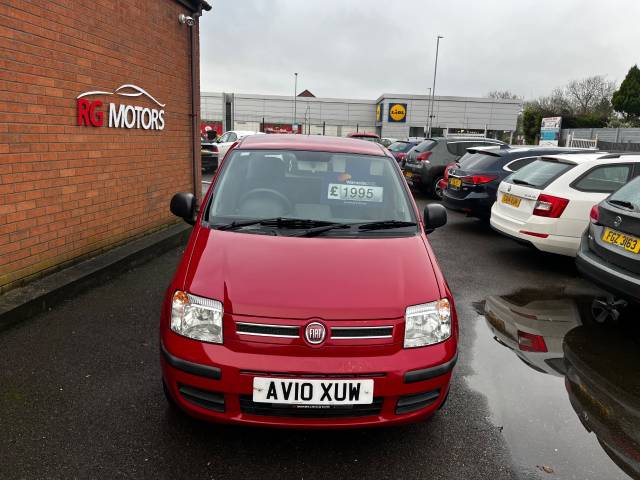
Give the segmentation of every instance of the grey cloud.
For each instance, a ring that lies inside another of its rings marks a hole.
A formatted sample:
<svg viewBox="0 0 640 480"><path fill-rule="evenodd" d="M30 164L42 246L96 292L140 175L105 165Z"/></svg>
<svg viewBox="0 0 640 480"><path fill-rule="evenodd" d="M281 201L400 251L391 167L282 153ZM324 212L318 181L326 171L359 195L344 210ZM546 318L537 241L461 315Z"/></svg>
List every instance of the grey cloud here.
<svg viewBox="0 0 640 480"><path fill-rule="evenodd" d="M553 88L574 79L601 73L620 82L630 67L639 61L636 46L640 44L640 31L634 26L640 12L638 0L616 0L608 3L592 0L486 0L482 1L380 0L215 0L213 10L203 16L201 24L201 80L202 90L291 95L293 88L293 72L300 72L299 86L325 97L375 98L383 92L424 93L431 86L436 34L444 35L439 61L437 93L447 95L481 95L493 89L508 89L527 98L546 94Z"/></svg>

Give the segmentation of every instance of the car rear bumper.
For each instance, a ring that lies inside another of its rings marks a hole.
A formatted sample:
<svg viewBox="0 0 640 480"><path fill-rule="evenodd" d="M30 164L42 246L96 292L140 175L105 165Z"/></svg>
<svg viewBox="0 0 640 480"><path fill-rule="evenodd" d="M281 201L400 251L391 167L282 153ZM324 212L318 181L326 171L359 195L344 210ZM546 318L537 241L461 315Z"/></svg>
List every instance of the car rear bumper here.
<svg viewBox="0 0 640 480"><path fill-rule="evenodd" d="M550 225L545 222L551 219L540 217L540 223L532 223L505 216L497 212L494 204L491 210L491 214L490 225L497 231L519 241L525 242L532 245L539 250L551 253L575 257L580 245L580 237L561 236L548 233L550 229ZM545 238L536 235L545 235Z"/></svg>
<svg viewBox="0 0 640 480"><path fill-rule="evenodd" d="M576 262L577 267L580 273L597 285L607 291L630 299L636 302L640 302L640 279L629 272L608 262L600 257L590 250L587 234L584 235L577 255Z"/></svg>
<svg viewBox="0 0 640 480"><path fill-rule="evenodd" d="M443 196L443 205L449 209L463 212L477 217L488 218L491 214L491 208L496 198L491 198L484 192L480 193L472 192L463 198L457 198L451 195L449 191L444 189Z"/></svg>
<svg viewBox="0 0 640 480"><path fill-rule="evenodd" d="M201 167L204 171L204 169L209 170L213 170L217 169L218 165L218 157L216 156L202 156L201 159Z"/></svg>
<svg viewBox="0 0 640 480"><path fill-rule="evenodd" d="M232 351L224 346L196 342L169 332L162 337L161 352L163 378L171 396L179 406L191 416L214 422L248 424L277 427L318 428L341 428L408 423L429 417L442 405L448 393L453 368L457 359L456 342L453 338L433 346L399 351L391 355L362 357L308 357L273 355ZM305 408L253 402L253 380L255 376L279 378L349 378L374 380L374 404L348 408Z"/></svg>

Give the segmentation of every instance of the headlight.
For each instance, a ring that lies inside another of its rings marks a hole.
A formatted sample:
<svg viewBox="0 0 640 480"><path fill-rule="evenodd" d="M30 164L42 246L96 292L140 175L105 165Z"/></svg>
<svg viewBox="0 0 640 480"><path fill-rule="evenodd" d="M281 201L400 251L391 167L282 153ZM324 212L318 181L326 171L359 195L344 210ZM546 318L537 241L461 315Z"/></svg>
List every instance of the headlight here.
<svg viewBox="0 0 640 480"><path fill-rule="evenodd" d="M195 296L182 291L176 291L173 297L172 303L171 320L171 330L186 337L205 342L216 343L223 343L222 323L223 313L223 306L221 302L205 298Z"/></svg>
<svg viewBox="0 0 640 480"><path fill-rule="evenodd" d="M451 320L450 303L446 298L438 301L424 304L407 307L405 315L405 327L404 348L408 348L419 347L438 343L445 340L451 336Z"/></svg>

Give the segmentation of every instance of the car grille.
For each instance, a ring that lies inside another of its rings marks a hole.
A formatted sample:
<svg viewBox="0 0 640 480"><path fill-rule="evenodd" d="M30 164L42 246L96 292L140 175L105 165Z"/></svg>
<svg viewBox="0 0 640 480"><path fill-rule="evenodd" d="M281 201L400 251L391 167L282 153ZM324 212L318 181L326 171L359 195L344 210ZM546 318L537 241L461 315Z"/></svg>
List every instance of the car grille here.
<svg viewBox="0 0 640 480"><path fill-rule="evenodd" d="M393 327L389 326L382 327L331 327L331 338L336 339L374 338L392 338L393 331Z"/></svg>
<svg viewBox="0 0 640 480"><path fill-rule="evenodd" d="M236 332L242 336L247 335L254 336L301 339L301 326L295 325L282 325L266 324L243 322L236 322ZM393 338L393 326L352 326L330 327L328 337L335 340L360 339L389 339Z"/></svg>
<svg viewBox="0 0 640 480"><path fill-rule="evenodd" d="M299 331L299 327L295 326L271 325L241 322L236 322L236 330L239 334L274 337L287 338L299 338L300 334Z"/></svg>
<svg viewBox="0 0 640 480"><path fill-rule="evenodd" d="M251 395L242 395L240 398L240 406L242 413L263 416L307 418L342 418L372 416L379 415L381 411L383 402L383 397L375 397L372 404L364 405L324 405L320 406L316 405L290 405L261 403L253 402Z"/></svg>

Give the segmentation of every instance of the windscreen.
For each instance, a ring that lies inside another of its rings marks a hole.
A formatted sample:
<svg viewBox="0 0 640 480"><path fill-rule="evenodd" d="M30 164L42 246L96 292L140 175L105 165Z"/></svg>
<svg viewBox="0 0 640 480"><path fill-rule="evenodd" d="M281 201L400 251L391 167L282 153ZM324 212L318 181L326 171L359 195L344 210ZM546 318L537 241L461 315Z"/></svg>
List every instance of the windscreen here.
<svg viewBox="0 0 640 480"><path fill-rule="evenodd" d="M236 220L282 217L343 223L391 220L415 222L413 210L406 190L391 158L384 156L375 156L309 151L237 150L226 160L215 188L208 218L210 223L224 223Z"/></svg>
<svg viewBox="0 0 640 480"><path fill-rule="evenodd" d="M431 150L437 143L436 141L432 140L427 140L422 142L416 147L415 151L418 152L425 152L423 151Z"/></svg>
<svg viewBox="0 0 640 480"><path fill-rule="evenodd" d="M392 152L408 152L414 145L414 144L407 142L395 142L389 146L388 149Z"/></svg>
<svg viewBox="0 0 640 480"><path fill-rule="evenodd" d="M640 176L625 185L615 192L609 197L608 201L626 202L630 203L636 211L640 210Z"/></svg>
<svg viewBox="0 0 640 480"><path fill-rule="evenodd" d="M494 171L499 170L504 161L502 157L483 153L467 153L463 158L464 162L460 162L464 164L464 169L467 171Z"/></svg>
<svg viewBox="0 0 640 480"><path fill-rule="evenodd" d="M563 174L575 166L574 165L547 159L540 159L533 162L507 177L506 181L511 183L523 185L539 189L544 188Z"/></svg>

